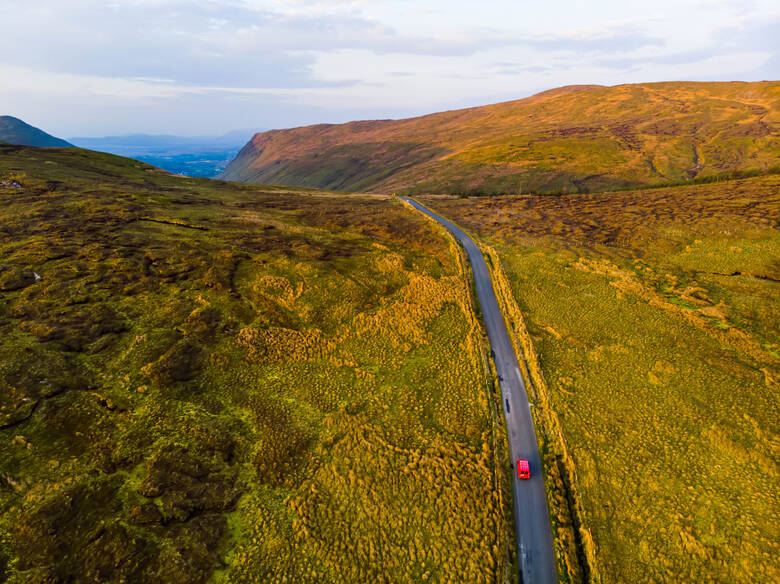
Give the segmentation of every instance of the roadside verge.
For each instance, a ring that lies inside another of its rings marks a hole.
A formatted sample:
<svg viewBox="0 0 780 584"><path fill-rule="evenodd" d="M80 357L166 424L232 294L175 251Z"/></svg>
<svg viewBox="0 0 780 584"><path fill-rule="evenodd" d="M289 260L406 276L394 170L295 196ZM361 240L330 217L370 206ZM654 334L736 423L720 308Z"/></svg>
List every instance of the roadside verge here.
<svg viewBox="0 0 780 584"><path fill-rule="evenodd" d="M466 251L450 231L430 216L423 214L426 219L449 240L453 255L457 258L459 272L469 280L470 300L472 310L482 334L482 344L480 350L485 378L485 391L490 410L492 423L492 444L494 487L494 496L498 498L498 503L503 512L503 525L497 525L496 540L506 558L497 584L509 584L515 582L518 571L516 548L512 542L516 540L511 476L507 470L511 467L506 425L503 421L503 405L497 372L491 354L490 344L476 290L472 269ZM406 200L400 199L401 203L415 213L420 212Z"/></svg>
<svg viewBox="0 0 780 584"><path fill-rule="evenodd" d="M556 552L571 583L600 584L601 580L597 565L595 544L591 533L587 526L587 519L579 493L575 465L569 453L558 418L552 405L549 392L537 353L521 312L515 301L511 288L497 252L486 244L479 242L480 247L485 255L498 302L507 324L511 339L530 395L536 407L531 409L547 477L545 481L548 503L554 511L551 515Z"/></svg>

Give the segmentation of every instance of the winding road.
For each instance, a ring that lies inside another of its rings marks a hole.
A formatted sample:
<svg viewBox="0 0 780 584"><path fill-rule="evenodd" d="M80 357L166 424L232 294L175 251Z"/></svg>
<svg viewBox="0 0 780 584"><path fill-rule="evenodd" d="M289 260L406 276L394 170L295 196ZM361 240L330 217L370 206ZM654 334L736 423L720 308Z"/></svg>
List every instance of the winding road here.
<svg viewBox="0 0 780 584"><path fill-rule="evenodd" d="M464 247L468 255L474 276L478 298L494 357L503 399L512 466L514 510L521 584L549 584L558 582L553 543L544 487L540 456L525 386L503 316L497 302L488 268L479 247L466 233L449 221L409 198L402 199L446 227ZM528 459L532 475L530 479L520 480L517 475L516 464L517 459Z"/></svg>

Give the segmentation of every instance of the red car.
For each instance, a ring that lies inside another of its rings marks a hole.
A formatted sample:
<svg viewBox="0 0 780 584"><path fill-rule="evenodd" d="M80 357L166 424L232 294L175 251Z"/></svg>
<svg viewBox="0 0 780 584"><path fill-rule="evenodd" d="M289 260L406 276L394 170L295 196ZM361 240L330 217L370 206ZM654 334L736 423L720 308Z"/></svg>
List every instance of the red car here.
<svg viewBox="0 0 780 584"><path fill-rule="evenodd" d="M528 460L522 459L517 459L517 470L519 479L530 479L530 469L529 465Z"/></svg>

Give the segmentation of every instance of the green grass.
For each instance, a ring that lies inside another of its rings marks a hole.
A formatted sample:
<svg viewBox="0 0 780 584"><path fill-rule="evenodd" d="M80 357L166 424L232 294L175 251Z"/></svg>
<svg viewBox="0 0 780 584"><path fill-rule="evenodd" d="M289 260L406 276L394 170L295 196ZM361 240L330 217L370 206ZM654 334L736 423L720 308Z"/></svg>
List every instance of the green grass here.
<svg viewBox="0 0 780 584"><path fill-rule="evenodd" d="M586 526L594 536L597 565L604 582L776 581L780 575L775 559L779 551L774 517L780 507L777 458L780 319L777 224L779 179L775 176L691 187L564 197L504 197L488 199L429 198L425 203L480 235L497 249L535 343L577 477Z"/></svg>
<svg viewBox="0 0 780 584"><path fill-rule="evenodd" d="M224 582L490 581L511 579L512 547L503 434L497 430L483 362L484 345L457 247L427 221L394 200L173 177L136 161L78 150L40 150L2 146L0 150L0 530L0 579L15 583L61 581ZM13 176L23 188L1 182Z"/></svg>

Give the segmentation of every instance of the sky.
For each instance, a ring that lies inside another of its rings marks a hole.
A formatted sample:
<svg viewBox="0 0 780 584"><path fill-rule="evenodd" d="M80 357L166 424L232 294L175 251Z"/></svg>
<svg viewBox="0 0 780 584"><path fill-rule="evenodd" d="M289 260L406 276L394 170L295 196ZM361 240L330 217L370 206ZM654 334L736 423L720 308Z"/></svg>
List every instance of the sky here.
<svg viewBox="0 0 780 584"><path fill-rule="evenodd" d="M13 115L60 137L117 135L132 133L214 135L240 129L266 129L359 119L395 118L522 98L543 90L570 84L615 84L681 80L777 80L780 76L780 3L775 0L562 0L483 0L475 1L429 0L0 0L0 115Z"/></svg>

